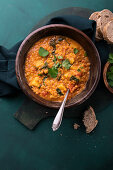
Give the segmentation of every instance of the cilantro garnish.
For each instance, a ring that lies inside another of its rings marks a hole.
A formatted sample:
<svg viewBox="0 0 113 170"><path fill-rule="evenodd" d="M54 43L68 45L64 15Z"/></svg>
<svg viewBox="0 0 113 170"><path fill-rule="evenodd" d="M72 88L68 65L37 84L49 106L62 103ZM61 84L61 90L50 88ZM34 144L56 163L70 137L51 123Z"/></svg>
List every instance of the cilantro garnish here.
<svg viewBox="0 0 113 170"><path fill-rule="evenodd" d="M79 51L77 48L74 48L74 54L77 54Z"/></svg>
<svg viewBox="0 0 113 170"><path fill-rule="evenodd" d="M49 74L52 78L56 78L58 73L58 69L54 66L53 67L48 69L48 76Z"/></svg>
<svg viewBox="0 0 113 170"><path fill-rule="evenodd" d="M40 47L39 51L39 55L43 57L45 57L50 53L42 47Z"/></svg>
<svg viewBox="0 0 113 170"><path fill-rule="evenodd" d="M72 66L71 65L68 59L66 59L62 62L62 66L67 69L68 69Z"/></svg>

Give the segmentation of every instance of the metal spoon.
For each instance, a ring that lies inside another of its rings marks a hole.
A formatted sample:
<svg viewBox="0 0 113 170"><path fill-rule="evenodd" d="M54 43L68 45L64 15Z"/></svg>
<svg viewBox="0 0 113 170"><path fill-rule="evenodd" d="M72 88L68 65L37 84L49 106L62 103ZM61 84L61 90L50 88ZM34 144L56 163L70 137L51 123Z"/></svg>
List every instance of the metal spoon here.
<svg viewBox="0 0 113 170"><path fill-rule="evenodd" d="M53 122L52 127L53 131L55 131L60 127L62 120L64 109L67 98L68 97L69 89L68 89L66 93L65 97L63 101L57 114Z"/></svg>

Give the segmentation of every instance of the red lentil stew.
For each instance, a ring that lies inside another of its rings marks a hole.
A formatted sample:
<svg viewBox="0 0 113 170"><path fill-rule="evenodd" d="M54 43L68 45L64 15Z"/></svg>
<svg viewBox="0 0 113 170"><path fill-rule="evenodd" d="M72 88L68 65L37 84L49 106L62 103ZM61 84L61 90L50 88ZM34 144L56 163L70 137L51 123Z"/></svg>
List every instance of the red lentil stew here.
<svg viewBox="0 0 113 170"><path fill-rule="evenodd" d="M70 99L76 95L80 93L85 89L87 81L88 81L90 72L90 63L86 52L80 44L73 40L67 37L58 35L59 36L49 36L42 39L41 39L32 46L28 52L26 57L25 66L25 75L28 85L30 86L34 93L47 100L52 101L61 101L63 100L65 95L68 88L70 89L70 92L68 96L68 99Z"/></svg>

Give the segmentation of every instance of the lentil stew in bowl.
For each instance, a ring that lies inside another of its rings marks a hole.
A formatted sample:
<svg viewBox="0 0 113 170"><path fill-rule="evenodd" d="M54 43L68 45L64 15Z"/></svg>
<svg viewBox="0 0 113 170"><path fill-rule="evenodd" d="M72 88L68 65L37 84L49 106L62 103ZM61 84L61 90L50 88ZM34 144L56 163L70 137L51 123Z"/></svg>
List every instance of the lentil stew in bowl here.
<svg viewBox="0 0 113 170"><path fill-rule="evenodd" d="M86 84L89 78L90 70L90 62L88 58L87 53L84 49L79 43L72 39L68 37L59 35L51 35L53 36L48 36L41 39L34 44L29 50L26 56L25 65L25 76L28 84L34 93L45 99L49 101L58 101L58 102L63 100L68 88L69 88L70 92L68 96L68 100L79 94L86 88Z"/></svg>
<svg viewBox="0 0 113 170"><path fill-rule="evenodd" d="M63 99L67 89L67 88L71 89L65 107L66 108L79 105L86 101L92 94L96 88L100 78L101 68L101 64L99 55L97 50L94 44L88 36L81 31L73 27L67 25L59 24L50 24L52 25L47 25L37 29L28 35L24 40L18 50L15 63L16 76L19 84L24 93L30 98L37 103L48 107L57 109L61 106L61 102Z"/></svg>

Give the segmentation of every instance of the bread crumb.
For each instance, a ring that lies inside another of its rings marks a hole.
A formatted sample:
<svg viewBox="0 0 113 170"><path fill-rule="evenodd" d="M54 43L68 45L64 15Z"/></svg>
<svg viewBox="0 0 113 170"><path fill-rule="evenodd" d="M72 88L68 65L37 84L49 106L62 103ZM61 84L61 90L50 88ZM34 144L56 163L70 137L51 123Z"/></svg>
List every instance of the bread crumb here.
<svg viewBox="0 0 113 170"><path fill-rule="evenodd" d="M74 123L74 129L76 130L81 126L76 123Z"/></svg>

